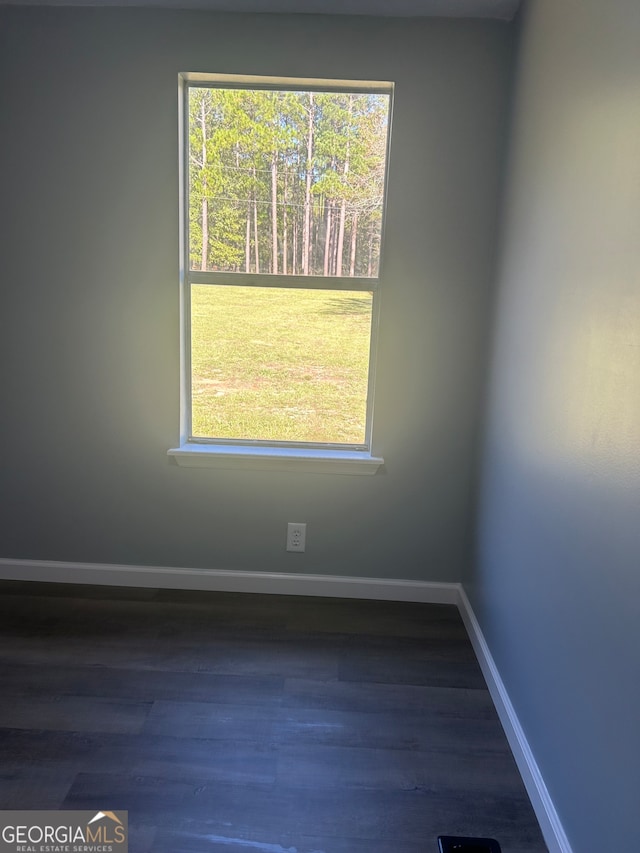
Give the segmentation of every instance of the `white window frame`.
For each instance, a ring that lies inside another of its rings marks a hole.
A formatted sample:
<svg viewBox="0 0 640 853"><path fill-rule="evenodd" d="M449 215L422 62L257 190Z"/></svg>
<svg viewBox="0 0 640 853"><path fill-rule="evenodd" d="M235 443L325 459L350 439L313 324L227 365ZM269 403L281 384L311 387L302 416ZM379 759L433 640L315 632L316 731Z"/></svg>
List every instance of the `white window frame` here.
<svg viewBox="0 0 640 853"><path fill-rule="evenodd" d="M179 130L180 254L180 315L181 337L180 445L167 452L182 467L240 467L267 470L291 470L349 474L375 474L385 460L372 452L374 391L385 222L394 84L389 82L291 78L199 73L183 73L179 75L178 100ZM312 276L191 270L190 260L188 183L189 179L188 110L189 88L198 86L212 86L227 88L372 94L389 95L389 111L386 148L386 162L378 277ZM193 284L361 291L373 292L366 417L365 442L361 445L209 438L195 437L191 434L192 405L191 396L191 288Z"/></svg>

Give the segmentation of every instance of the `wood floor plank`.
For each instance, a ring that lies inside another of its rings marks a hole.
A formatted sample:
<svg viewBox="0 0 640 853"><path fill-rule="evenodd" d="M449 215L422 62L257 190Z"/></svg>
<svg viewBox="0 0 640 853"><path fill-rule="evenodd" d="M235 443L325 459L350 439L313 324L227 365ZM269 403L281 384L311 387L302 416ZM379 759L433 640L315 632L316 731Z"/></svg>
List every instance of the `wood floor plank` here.
<svg viewBox="0 0 640 853"><path fill-rule="evenodd" d="M158 600L158 588L149 588L112 585L108 586L68 583L50 582L45 583L34 581L0 580L0 595L4 598L8 596L19 596L23 599L27 596L39 596L48 600L52 598L79 599L100 599L113 601L120 599L140 601Z"/></svg>
<svg viewBox="0 0 640 853"><path fill-rule="evenodd" d="M233 640L225 632L196 641L187 635L178 639L154 637L152 643L148 637L122 636L118 635L103 639L88 638L83 642L82 661L84 666L134 670L154 670L162 672L188 672L224 675L270 677L311 677L326 680L337 679L341 646L329 648L317 638L299 637L263 636L253 639L242 636ZM78 642L76 637L57 637L54 645L42 638L30 637L8 637L5 632L5 643L0 652L0 664L54 666L70 668L78 664Z"/></svg>
<svg viewBox="0 0 640 853"><path fill-rule="evenodd" d="M474 755L480 760L488 752L509 752L504 732L496 715L489 715L485 718L443 715L436 709L414 712L408 712L401 709L384 712L368 711L351 711L299 708L284 708L279 712L273 731L274 738L285 744L341 746L401 750L462 752Z"/></svg>
<svg viewBox="0 0 640 853"><path fill-rule="evenodd" d="M54 810L60 809L77 774L77 770L72 764L66 763L61 766L41 766L17 765L3 762L0 771L0 802L3 810L47 809Z"/></svg>
<svg viewBox="0 0 640 853"><path fill-rule="evenodd" d="M489 782L494 793L507 795L517 790L522 797L525 793L513 756L505 752L486 754L480 763L475 755L467 755L459 752L399 750L317 746L302 747L298 745L282 747L279 751L277 778L281 784L294 785L300 788L360 788L373 790L408 791L414 790L484 792Z"/></svg>
<svg viewBox="0 0 640 853"><path fill-rule="evenodd" d="M486 689L486 683L477 661L431 660L399 659L396 653L379 654L362 652L345 656L338 666L338 677L340 681L394 684L403 684L421 686Z"/></svg>
<svg viewBox="0 0 640 853"><path fill-rule="evenodd" d="M466 638L466 633L457 609L449 605L430 605L377 601L358 602L354 607L349 600L328 599L321 608L308 601L292 611L287 623L288 628L326 633L338 633L355 635L400 636L416 638L440 637L445 638Z"/></svg>
<svg viewBox="0 0 640 853"><path fill-rule="evenodd" d="M195 738L225 739L236 742L261 740L272 742L278 711L277 706L244 705L183 702L155 701L142 730L145 734L160 735L168 735L175 734L180 737Z"/></svg>
<svg viewBox="0 0 640 853"><path fill-rule="evenodd" d="M148 776L159 776L178 781L193 779L213 781L274 783L277 771L277 751L274 745L256 737L236 740L195 738L141 734L57 732L38 730L0 729L0 749L3 770L17 772L27 768L33 777L40 771L50 774L57 769L65 779L71 774L67 787L78 773L89 773L98 768L103 772Z"/></svg>
<svg viewBox="0 0 640 853"><path fill-rule="evenodd" d="M305 679L290 678L285 681L282 703L287 708L311 708L353 711L431 711L442 716L463 716L473 718L491 718L496 713L487 690L402 684L335 682L327 682Z"/></svg>
<svg viewBox="0 0 640 853"><path fill-rule="evenodd" d="M3 694L0 698L0 727L34 729L45 728L52 731L61 730L83 732L124 732L135 733L141 730L153 703L133 700L96 697L56 695L29 697L25 694L19 696Z"/></svg>
<svg viewBox="0 0 640 853"><path fill-rule="evenodd" d="M259 705L280 704L285 680L275 676L247 676L200 673L121 669L114 667L71 666L59 667L36 665L20 666L0 663L0 679L7 694L37 697L51 694L152 701L157 700L205 701L213 703L255 704Z"/></svg>

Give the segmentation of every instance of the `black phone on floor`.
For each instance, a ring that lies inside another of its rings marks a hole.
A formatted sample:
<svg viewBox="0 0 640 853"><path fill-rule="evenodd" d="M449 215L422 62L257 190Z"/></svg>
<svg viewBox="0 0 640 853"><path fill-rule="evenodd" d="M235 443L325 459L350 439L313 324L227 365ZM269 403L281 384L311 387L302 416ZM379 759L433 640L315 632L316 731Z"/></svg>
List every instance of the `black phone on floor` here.
<svg viewBox="0 0 640 853"><path fill-rule="evenodd" d="M458 837L447 836L438 836L439 849L439 853L501 853L500 846L496 840L488 838Z"/></svg>

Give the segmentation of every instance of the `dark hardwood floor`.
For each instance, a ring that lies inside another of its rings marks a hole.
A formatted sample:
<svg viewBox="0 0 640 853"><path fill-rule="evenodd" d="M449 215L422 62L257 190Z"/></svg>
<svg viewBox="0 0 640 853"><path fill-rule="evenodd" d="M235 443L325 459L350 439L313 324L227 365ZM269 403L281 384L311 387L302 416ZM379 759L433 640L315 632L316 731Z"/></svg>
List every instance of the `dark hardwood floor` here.
<svg viewBox="0 0 640 853"><path fill-rule="evenodd" d="M542 853L547 850L457 610L451 606L308 598L0 582L0 757L0 809L128 809L132 853L436 853L438 834L495 836L505 853Z"/></svg>

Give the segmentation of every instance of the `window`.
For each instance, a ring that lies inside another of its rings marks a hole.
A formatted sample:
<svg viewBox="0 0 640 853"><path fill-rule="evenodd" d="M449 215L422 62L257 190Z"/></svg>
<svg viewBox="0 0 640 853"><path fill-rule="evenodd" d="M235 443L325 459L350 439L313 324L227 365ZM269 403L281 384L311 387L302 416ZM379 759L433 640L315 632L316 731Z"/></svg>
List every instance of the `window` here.
<svg viewBox="0 0 640 853"><path fill-rule="evenodd" d="M218 464L232 460L268 465L290 460L313 467L372 472L382 462L371 454L375 351L392 91L392 84L211 75L182 75L180 89L182 137L181 224L183 338L182 445L171 452L181 464Z"/></svg>

